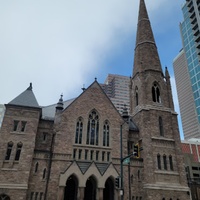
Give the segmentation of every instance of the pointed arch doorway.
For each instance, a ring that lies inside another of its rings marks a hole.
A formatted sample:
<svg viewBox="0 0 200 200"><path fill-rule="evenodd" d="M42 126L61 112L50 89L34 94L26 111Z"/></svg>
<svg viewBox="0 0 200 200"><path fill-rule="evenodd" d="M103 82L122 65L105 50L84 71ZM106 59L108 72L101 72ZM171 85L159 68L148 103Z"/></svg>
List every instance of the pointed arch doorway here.
<svg viewBox="0 0 200 200"><path fill-rule="evenodd" d="M97 186L96 181L94 178L95 177L89 177L86 183L86 185L84 195L84 200L96 200L96 190Z"/></svg>
<svg viewBox="0 0 200 200"><path fill-rule="evenodd" d="M78 181L76 177L73 175L71 175L67 180L65 190L64 200L77 200L78 185Z"/></svg>
<svg viewBox="0 0 200 200"><path fill-rule="evenodd" d="M0 200L10 200L10 197L5 194L0 194Z"/></svg>
<svg viewBox="0 0 200 200"><path fill-rule="evenodd" d="M114 184L112 179L110 178L109 177L106 181L104 190L103 191L103 200L114 200Z"/></svg>

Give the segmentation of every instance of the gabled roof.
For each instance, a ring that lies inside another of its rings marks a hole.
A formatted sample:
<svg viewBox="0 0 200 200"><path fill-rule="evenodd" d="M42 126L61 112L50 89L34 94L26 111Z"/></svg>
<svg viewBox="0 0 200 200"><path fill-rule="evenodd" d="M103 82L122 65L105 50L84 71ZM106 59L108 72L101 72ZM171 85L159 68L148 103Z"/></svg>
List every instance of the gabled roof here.
<svg viewBox="0 0 200 200"><path fill-rule="evenodd" d="M96 78L95 77L95 81L86 89L75 99L74 100L74 101L69 104L66 108L64 108L62 112L63 112L68 108L71 106L73 106L74 103L83 95L91 88L96 85L99 89L101 92L102 90L103 95L105 95L105 96L109 102L112 106L113 108L120 117L123 121L124 120L122 116L121 116L119 112L112 102L111 99L110 99L102 88L100 84L98 82Z"/></svg>
<svg viewBox="0 0 200 200"><path fill-rule="evenodd" d="M14 99L7 104L11 105L15 105L20 106L31 107L40 108L40 107L32 90L32 83L30 83L30 86L23 92Z"/></svg>

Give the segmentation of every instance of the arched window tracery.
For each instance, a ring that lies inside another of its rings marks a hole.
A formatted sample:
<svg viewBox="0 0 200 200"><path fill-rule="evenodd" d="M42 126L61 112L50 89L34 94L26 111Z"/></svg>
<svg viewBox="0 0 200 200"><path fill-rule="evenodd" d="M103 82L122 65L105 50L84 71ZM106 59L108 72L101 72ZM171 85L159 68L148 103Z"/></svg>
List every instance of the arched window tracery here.
<svg viewBox="0 0 200 200"><path fill-rule="evenodd" d="M159 87L157 83L154 83L152 87L152 99L154 102L161 103L160 91Z"/></svg>
<svg viewBox="0 0 200 200"><path fill-rule="evenodd" d="M83 126L83 121L81 117L79 117L77 121L76 127L76 131L75 142L77 144L82 144L82 140Z"/></svg>
<svg viewBox="0 0 200 200"><path fill-rule="evenodd" d="M96 111L94 109L89 115L88 122L87 133L87 137L86 144L93 145L98 145L99 143L99 117Z"/></svg>

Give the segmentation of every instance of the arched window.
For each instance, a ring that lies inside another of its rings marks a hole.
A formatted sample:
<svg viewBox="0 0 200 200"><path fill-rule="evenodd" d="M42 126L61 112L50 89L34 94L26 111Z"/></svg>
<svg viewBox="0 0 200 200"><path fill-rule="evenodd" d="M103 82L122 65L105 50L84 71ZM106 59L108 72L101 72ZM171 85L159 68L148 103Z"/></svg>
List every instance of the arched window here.
<svg viewBox="0 0 200 200"><path fill-rule="evenodd" d="M138 98L138 88L136 86L135 92L135 96L136 100L135 98L136 102L136 107L139 103Z"/></svg>
<svg viewBox="0 0 200 200"><path fill-rule="evenodd" d="M163 122L162 117L159 117L159 126L160 136L164 136Z"/></svg>
<svg viewBox="0 0 200 200"><path fill-rule="evenodd" d="M20 158L20 156L23 144L21 142L17 144L16 155L15 154L15 159L17 162Z"/></svg>
<svg viewBox="0 0 200 200"><path fill-rule="evenodd" d="M161 169L161 158L159 153L157 156L157 161L158 169Z"/></svg>
<svg viewBox="0 0 200 200"><path fill-rule="evenodd" d="M109 137L110 137L109 129L109 125L108 121L105 121L103 128L103 146L109 146L109 141L110 141Z"/></svg>
<svg viewBox="0 0 200 200"><path fill-rule="evenodd" d="M164 169L167 170L167 160L166 155L163 155L163 159Z"/></svg>
<svg viewBox="0 0 200 200"><path fill-rule="evenodd" d="M174 171L173 170L173 160L171 154L169 157L170 170Z"/></svg>
<svg viewBox="0 0 200 200"><path fill-rule="evenodd" d="M152 87L152 98L154 102L156 102L160 103L161 102L160 95L160 91L158 86L157 83L154 83Z"/></svg>
<svg viewBox="0 0 200 200"><path fill-rule="evenodd" d="M77 144L81 144L82 142L82 138L83 124L82 119L80 116L79 118L76 125L76 130L75 143Z"/></svg>
<svg viewBox="0 0 200 200"><path fill-rule="evenodd" d="M35 165L35 169L34 172L37 173L39 164L38 165L38 161Z"/></svg>
<svg viewBox="0 0 200 200"><path fill-rule="evenodd" d="M5 160L9 160L11 155L13 144L13 143L11 140L7 145L7 149L6 153Z"/></svg>
<svg viewBox="0 0 200 200"><path fill-rule="evenodd" d="M5 194L0 194L0 200L10 200L10 197Z"/></svg>
<svg viewBox="0 0 200 200"><path fill-rule="evenodd" d="M44 168L43 173L43 177L41 178L45 179L46 177L46 168Z"/></svg>
<svg viewBox="0 0 200 200"><path fill-rule="evenodd" d="M88 123L87 132L87 139L86 144L93 145L98 145L99 129L99 118L97 113L94 109L89 115Z"/></svg>

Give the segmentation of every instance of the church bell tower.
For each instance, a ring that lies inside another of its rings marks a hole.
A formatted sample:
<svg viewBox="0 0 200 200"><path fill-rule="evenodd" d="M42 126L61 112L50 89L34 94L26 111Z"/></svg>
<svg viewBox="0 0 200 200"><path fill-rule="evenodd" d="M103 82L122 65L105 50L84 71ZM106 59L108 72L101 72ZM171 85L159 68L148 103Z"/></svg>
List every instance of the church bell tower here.
<svg viewBox="0 0 200 200"><path fill-rule="evenodd" d="M137 33L135 51L133 71L131 83L130 113L133 120L139 128L139 137L140 143L143 148L141 155L144 167L143 170L143 199L148 200L155 200L176 199L186 200L190 199L189 194L189 190L187 186L183 158L181 149L181 145L177 119L177 114L174 110L170 80L170 76L166 67L164 75L156 46L156 45L144 0L140 0Z"/></svg>

